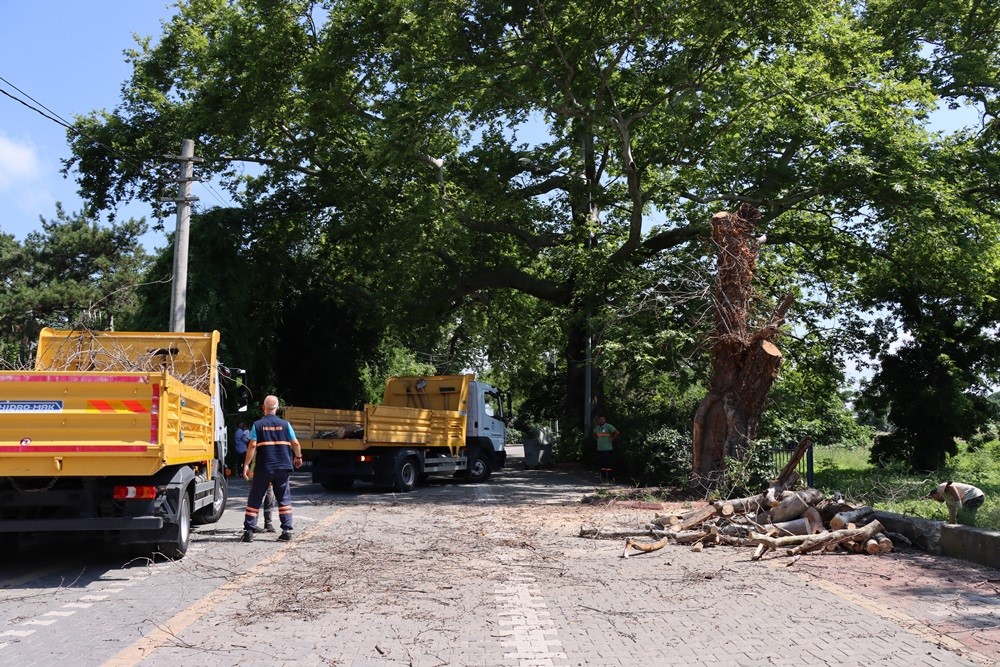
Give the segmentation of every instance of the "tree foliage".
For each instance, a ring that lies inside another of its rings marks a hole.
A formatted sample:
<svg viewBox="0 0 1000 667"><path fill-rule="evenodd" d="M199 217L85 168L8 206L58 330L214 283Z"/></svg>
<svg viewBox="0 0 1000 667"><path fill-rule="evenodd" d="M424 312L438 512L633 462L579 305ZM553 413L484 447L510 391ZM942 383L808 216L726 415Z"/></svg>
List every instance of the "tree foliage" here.
<svg viewBox="0 0 1000 667"><path fill-rule="evenodd" d="M710 257L705 222L715 210L750 203L762 210L767 234L761 299L797 290L795 322L831 353L864 351L864 327L887 312L886 326L905 326L893 280L914 276L930 261L935 272L916 288L921 299L935 290L953 295L962 283L946 279L975 245L982 270L993 276L998 165L990 152L992 134L937 136L926 125L935 105L975 101L993 128L997 51L997 12L971 0L941 0L916 11L900 0L861 3L806 0L697 3L558 0L551 2L353 0L339 3L191 0L181 3L156 43L148 39L131 55L135 68L118 109L81 118L70 136L81 189L101 208L135 196L156 202L166 181L162 159L184 138L195 138L207 173L218 176L255 212L272 238L295 237L337 274L337 284L365 294L395 338L416 349L476 362L531 389L536 399L558 389L557 411L579 425L589 338L594 344L598 403L623 395L622 410L664 399L657 375L678 378L677 392L696 379L684 366L702 342L682 317L705 311L695 299L643 313L637 306L670 294ZM302 298L321 298L324 287L301 285ZM971 237L962 231L972 214L982 228ZM129 157L115 160L108 146Z"/></svg>
<svg viewBox="0 0 1000 667"><path fill-rule="evenodd" d="M40 230L29 233L21 245L11 236L0 233L0 281L4 285L0 300L0 319L4 323L0 339L0 354L9 363L25 363L31 358L34 344L42 327L109 329L120 328L124 320L137 306L136 291L147 257L139 239L147 228L143 220L131 220L109 225L101 225L84 213L68 214L57 204L56 217L50 220L42 218Z"/></svg>
<svg viewBox="0 0 1000 667"><path fill-rule="evenodd" d="M186 326L187 330L220 330L220 356L226 364L247 369L248 384L256 400L275 391L289 404L346 407L361 405L366 397L359 370L379 358L379 316L365 295L344 280L346 272L334 256L316 253L312 240L291 235L276 235L270 221L264 223L258 215L240 209L217 209L191 217ZM147 282L140 291L142 306L129 323L139 330L163 330L169 323L173 242L159 253L149 269Z"/></svg>

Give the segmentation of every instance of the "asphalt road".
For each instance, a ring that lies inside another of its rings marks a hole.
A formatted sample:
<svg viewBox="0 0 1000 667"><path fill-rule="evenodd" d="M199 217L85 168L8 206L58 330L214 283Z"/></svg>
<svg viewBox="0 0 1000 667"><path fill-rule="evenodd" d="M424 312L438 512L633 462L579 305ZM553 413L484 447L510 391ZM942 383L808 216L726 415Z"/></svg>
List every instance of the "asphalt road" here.
<svg viewBox="0 0 1000 667"><path fill-rule="evenodd" d="M266 534L248 545L239 542L247 484L232 479L229 507L219 524L197 528L187 557L175 562L93 542L64 541L30 544L0 574L0 664L37 665L246 665L634 665L638 663L700 665L950 665L991 664L993 659L911 623L912 617L880 614L846 594L805 582L788 568L750 561L746 551L718 548L696 554L677 546L639 557L621 558L621 543L578 538L580 524L635 528L653 516L648 509L581 505L580 499L595 488L585 476L553 471L525 471L514 458L510 467L482 486L438 481L407 494L386 493L359 484L349 492L332 493L310 483L307 472L294 474L295 539L285 544Z"/></svg>

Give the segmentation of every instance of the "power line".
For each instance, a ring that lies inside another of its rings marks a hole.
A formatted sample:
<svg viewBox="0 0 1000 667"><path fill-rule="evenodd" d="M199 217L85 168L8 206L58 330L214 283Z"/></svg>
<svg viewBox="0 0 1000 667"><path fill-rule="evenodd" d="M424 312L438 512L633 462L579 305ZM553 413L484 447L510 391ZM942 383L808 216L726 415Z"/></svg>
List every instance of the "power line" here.
<svg viewBox="0 0 1000 667"><path fill-rule="evenodd" d="M73 128L64 122L55 117L49 115L37 108L31 105L8 92L6 90L0 89L0 93L19 103L37 113L45 118L54 122L72 131Z"/></svg>
<svg viewBox="0 0 1000 667"><path fill-rule="evenodd" d="M44 116L68 129L73 129L70 123L56 113L8 80L0 76L0 80L39 106L52 116L48 116L37 109L12 96L5 92L3 93L34 110Z"/></svg>
<svg viewBox="0 0 1000 667"><path fill-rule="evenodd" d="M0 88L0 93L15 101L45 118L78 135L92 141L106 150L110 153L138 170L142 171L142 164L136 162L129 156L80 131L57 113L5 78L0 75L0 82L2 82L38 106L33 106L7 91ZM202 183L222 207L227 207L230 205L207 183Z"/></svg>

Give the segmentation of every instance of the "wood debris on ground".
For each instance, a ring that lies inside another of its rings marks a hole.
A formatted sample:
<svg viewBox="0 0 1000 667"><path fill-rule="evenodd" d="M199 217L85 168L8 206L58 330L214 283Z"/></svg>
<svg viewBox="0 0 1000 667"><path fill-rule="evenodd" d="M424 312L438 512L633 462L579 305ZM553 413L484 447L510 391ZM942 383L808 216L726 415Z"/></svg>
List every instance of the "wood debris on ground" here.
<svg viewBox="0 0 1000 667"><path fill-rule="evenodd" d="M724 545L756 548L751 559L758 560L771 550L797 559L802 554L821 551L841 551L871 554L887 553L893 549L893 543L870 507L853 507L839 500L828 499L815 488L794 489L800 478L795 469L810 444L807 438L799 444L788 463L768 488L756 496L718 501L685 512L659 514L643 528L629 531L582 527L580 537L625 540L622 557L628 558L631 551L650 552L658 550L670 543L689 546L697 552L709 546Z"/></svg>

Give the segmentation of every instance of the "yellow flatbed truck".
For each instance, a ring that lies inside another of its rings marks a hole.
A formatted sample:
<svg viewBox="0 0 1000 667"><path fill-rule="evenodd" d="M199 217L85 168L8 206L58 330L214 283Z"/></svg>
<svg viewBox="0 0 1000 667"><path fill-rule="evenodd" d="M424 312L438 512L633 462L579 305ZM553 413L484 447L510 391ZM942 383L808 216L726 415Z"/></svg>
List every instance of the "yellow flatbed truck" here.
<svg viewBox="0 0 1000 667"><path fill-rule="evenodd" d="M292 425L312 468L313 481L331 490L347 489L359 478L406 493L427 476L444 474L463 477L473 482L483 482L505 464L505 423L501 392L471 375L394 377L388 379L382 404L368 405L358 411L287 406L283 415Z"/></svg>
<svg viewBox="0 0 1000 667"><path fill-rule="evenodd" d="M227 437L217 350L220 333L164 333L69 331L46 329L41 332L33 371L0 371L0 555L10 555L17 547L19 535L34 533L79 531L103 533L107 539L125 544L148 544L172 558L182 558L189 546L192 523L216 523L224 511L228 492L224 471Z"/></svg>

